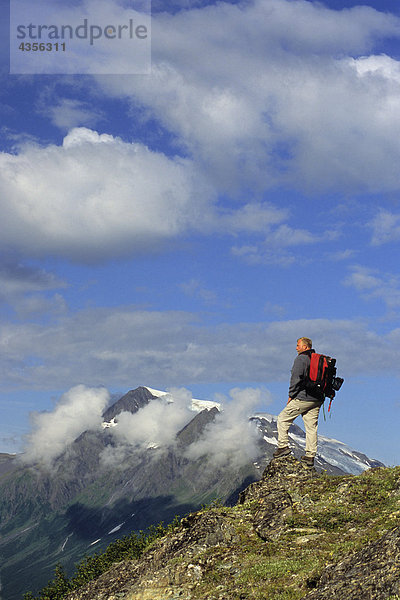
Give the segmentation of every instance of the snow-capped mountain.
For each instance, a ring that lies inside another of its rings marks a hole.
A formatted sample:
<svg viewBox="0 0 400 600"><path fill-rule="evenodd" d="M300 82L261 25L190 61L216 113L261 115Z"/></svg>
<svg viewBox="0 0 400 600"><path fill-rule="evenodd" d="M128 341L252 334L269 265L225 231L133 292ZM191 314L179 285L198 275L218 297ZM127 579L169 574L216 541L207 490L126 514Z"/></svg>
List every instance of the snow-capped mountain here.
<svg viewBox="0 0 400 600"><path fill-rule="evenodd" d="M0 530L1 578L4 596L9 600L18 600L27 589L40 589L52 575L56 564L60 563L69 571L85 554L106 549L109 543L133 530L141 530L160 521L169 522L177 515L183 515L217 498L228 504L235 502L240 491L250 483L260 478L277 445L276 417L266 414L257 414L249 417L249 434L246 430L246 420L238 429L235 419L229 421L229 407L205 400L187 400L180 398L179 402L166 392L144 386L126 393L103 413L103 427L82 433L55 461L50 472L35 464L27 465L14 456L0 455ZM321 437L316 467L330 474L358 473L367 468L381 465L338 441ZM133 445L120 439L121 427L127 427L127 416L133 428L147 427L150 433L142 445ZM159 432L170 426L169 444L157 444L147 418L149 412L152 426L155 413L163 419ZM299 427L293 425L290 433L293 452L298 457L303 454L305 434ZM247 456L247 439L253 446Z"/></svg>
<svg viewBox="0 0 400 600"><path fill-rule="evenodd" d="M317 470L324 470L329 474L335 474L348 473L357 475L369 468L383 465L378 461L371 459L340 441L322 436L318 437L318 452L315 463ZM277 446L277 417L268 413L259 413L249 417L250 421L255 421L261 434L260 445L260 455L255 463L256 469L262 469L271 458L273 453ZM305 452L305 433L299 426L293 424L289 433L290 444L294 454L299 457ZM206 400L190 399L187 407L192 411L198 413L215 409L221 412L222 408L220 403ZM161 399L170 404L174 404L174 397L170 392L159 390L147 386L141 389L147 390L153 398ZM104 428L109 428L117 426L117 420L114 416L111 421L102 423ZM149 444L147 448L156 448L157 444Z"/></svg>
<svg viewBox="0 0 400 600"><path fill-rule="evenodd" d="M192 398L190 402L190 409L194 412L200 412L203 410L210 410L213 408L221 409L221 404L217 402L197 399ZM155 397L160 398L169 398L172 403L173 401L173 396L168 392L164 391L156 390L147 386L146 385L146 389Z"/></svg>

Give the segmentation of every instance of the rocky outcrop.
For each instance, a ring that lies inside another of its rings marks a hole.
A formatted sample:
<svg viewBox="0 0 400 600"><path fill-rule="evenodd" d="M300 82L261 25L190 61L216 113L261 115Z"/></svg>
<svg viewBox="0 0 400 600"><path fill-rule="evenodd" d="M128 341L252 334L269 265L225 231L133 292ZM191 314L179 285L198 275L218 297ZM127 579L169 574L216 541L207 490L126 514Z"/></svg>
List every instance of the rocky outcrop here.
<svg viewBox="0 0 400 600"><path fill-rule="evenodd" d="M238 505L231 507L213 507L193 513L184 518L176 531L154 543L139 560L120 563L85 588L70 594L68 600L257 600L273 600L287 593L287 597L309 600L396 600L400 592L400 511L392 508L400 503L400 469L376 469L362 476L328 477L306 468L293 456L270 461L260 481L253 483L240 494ZM343 556L333 561L332 556L343 547Z"/></svg>
<svg viewBox="0 0 400 600"><path fill-rule="evenodd" d="M182 519L180 531L174 535L165 537L157 543L138 561L128 561L117 565L87 587L69 596L69 600L110 600L114 598L144 599L148 597L154 600L165 598L167 593L175 590L177 594L189 594L192 583L200 580L208 566L214 560L212 556L207 558L206 551L212 548L222 547L226 549L241 541L234 526L234 520L228 517L227 512L217 513L210 511L200 511Z"/></svg>
<svg viewBox="0 0 400 600"><path fill-rule="evenodd" d="M293 515L292 507L294 502L292 488L298 490L308 482L318 476L317 472L313 469L306 468L292 456L272 460L265 470L261 480L253 483L239 495L239 504L256 500L259 506L254 513L253 526L258 535L265 541L273 539L281 534L286 524Z"/></svg>

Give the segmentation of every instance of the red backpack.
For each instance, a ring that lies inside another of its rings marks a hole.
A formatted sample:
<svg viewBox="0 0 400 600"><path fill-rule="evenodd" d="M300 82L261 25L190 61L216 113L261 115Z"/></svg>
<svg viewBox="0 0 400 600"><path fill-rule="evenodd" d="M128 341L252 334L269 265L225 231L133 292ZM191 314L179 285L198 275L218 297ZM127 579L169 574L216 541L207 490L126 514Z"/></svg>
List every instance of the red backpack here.
<svg viewBox="0 0 400 600"><path fill-rule="evenodd" d="M330 411L332 401L335 395L335 392L339 390L343 383L344 379L336 376L336 359L322 354L312 353L310 357L310 366L306 388L313 396L313 392L322 392L325 398L329 396L330 400L328 411Z"/></svg>

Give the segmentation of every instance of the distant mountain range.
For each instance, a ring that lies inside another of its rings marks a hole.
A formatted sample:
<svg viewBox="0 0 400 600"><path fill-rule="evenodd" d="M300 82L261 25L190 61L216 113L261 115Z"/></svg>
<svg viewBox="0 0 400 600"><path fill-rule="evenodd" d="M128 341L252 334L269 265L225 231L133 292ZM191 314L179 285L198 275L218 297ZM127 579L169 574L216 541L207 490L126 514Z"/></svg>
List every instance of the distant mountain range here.
<svg viewBox="0 0 400 600"><path fill-rule="evenodd" d="M37 464L29 465L19 457L0 453L0 547L2 600L19 600L25 591L40 589L52 575L56 564L61 562L69 573L84 555L102 550L117 538L134 530L141 530L154 523L171 521L176 514L183 515L217 498L228 504L235 502L240 491L253 481L259 480L277 445L276 417L264 413L251 416L250 421L258 427L257 454L253 461L235 467L230 463L223 465L214 462L211 455L190 460L186 450L201 439L219 414L220 406L210 401L192 400L193 417L177 434L173 444L162 447L149 444L146 448L124 447L122 453L112 429L118 426L118 416L123 412L136 413L154 401L174 401L166 393L145 387L140 387L127 393L105 411L101 430L83 432L55 461L50 471ZM368 468L382 465L338 441L320 437L316 468L330 474L359 473ZM294 455L298 457L304 452L305 434L298 426L292 426L290 436ZM113 456L113 462L109 464L104 458Z"/></svg>

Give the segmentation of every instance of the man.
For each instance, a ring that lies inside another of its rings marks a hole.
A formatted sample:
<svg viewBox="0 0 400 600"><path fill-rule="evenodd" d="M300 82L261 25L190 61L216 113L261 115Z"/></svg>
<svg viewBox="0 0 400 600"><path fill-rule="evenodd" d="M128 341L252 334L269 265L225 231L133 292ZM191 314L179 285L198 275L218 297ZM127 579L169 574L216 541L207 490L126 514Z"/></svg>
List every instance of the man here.
<svg viewBox="0 0 400 600"><path fill-rule="evenodd" d="M306 389L306 383L310 365L310 357L313 352L311 339L304 337L297 339L296 350L298 355L294 361L291 374L288 403L278 416L277 426L278 430L278 448L274 453L274 458L280 457L290 454L289 441L288 433L290 426L297 417L301 415L304 423L306 435L306 444L305 455L301 459L305 466L313 467L314 463L314 459L317 449L317 432L319 412L324 400L324 396L322 392L318 391L311 393Z"/></svg>

